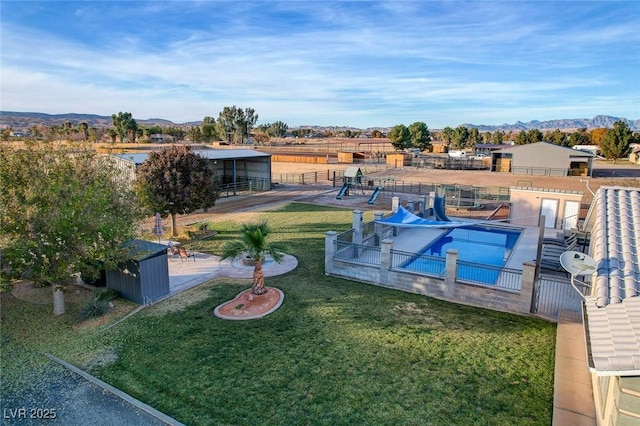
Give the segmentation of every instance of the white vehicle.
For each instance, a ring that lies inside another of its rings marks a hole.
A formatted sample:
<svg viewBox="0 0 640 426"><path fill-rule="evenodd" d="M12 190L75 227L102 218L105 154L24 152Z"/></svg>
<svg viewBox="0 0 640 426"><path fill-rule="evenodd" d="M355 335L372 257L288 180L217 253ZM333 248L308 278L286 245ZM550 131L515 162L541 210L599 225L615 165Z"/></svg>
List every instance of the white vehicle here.
<svg viewBox="0 0 640 426"><path fill-rule="evenodd" d="M466 159L467 158L467 154L466 151L462 150L454 150L448 152L449 157L454 158Z"/></svg>

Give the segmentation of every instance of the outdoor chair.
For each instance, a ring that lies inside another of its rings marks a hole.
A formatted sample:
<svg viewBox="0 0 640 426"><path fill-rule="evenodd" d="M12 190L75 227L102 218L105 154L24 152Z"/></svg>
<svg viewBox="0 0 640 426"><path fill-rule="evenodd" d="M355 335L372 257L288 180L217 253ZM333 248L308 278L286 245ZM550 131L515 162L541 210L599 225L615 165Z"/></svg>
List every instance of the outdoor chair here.
<svg viewBox="0 0 640 426"><path fill-rule="evenodd" d="M175 258L180 256L178 246L171 245L168 247L169 253L167 254L170 254L175 260Z"/></svg>
<svg viewBox="0 0 640 426"><path fill-rule="evenodd" d="M565 237L557 238L553 238L547 237L543 239L543 244L553 245L557 245L561 246L570 247L569 249L575 248L578 242L577 234L573 233L570 235Z"/></svg>
<svg viewBox="0 0 640 426"><path fill-rule="evenodd" d="M181 261L183 259L187 262L189 258L193 258L193 259L195 263L195 253L193 252L187 252L187 250L182 246L178 246L178 252L181 259Z"/></svg>

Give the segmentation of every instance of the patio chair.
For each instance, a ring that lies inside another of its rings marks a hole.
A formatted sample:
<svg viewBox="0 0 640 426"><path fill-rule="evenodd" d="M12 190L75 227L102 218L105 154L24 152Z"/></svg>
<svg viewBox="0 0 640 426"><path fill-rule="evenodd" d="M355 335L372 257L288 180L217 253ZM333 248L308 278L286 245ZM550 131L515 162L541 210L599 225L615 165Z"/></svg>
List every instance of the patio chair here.
<svg viewBox="0 0 640 426"><path fill-rule="evenodd" d="M189 258L193 258L193 259L195 263L195 253L193 252L189 252L182 246L178 246L178 252L181 259L185 259L183 260L188 261Z"/></svg>
<svg viewBox="0 0 640 426"><path fill-rule="evenodd" d="M170 254L175 260L175 258L180 256L178 246L170 245L168 248L169 252L167 253Z"/></svg>

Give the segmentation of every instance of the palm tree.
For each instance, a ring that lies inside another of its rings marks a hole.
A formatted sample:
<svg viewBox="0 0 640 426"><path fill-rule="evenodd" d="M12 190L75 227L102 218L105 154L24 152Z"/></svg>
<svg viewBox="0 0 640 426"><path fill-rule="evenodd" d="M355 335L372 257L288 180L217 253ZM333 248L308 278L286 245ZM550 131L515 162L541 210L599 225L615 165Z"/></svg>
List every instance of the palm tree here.
<svg viewBox="0 0 640 426"><path fill-rule="evenodd" d="M283 257L283 249L276 244L268 242L267 238L271 232L265 220L259 224L243 224L241 230L241 240L231 242L225 245L221 259L236 258L243 255L248 256L254 263L252 293L256 295L260 295L267 292L264 285L264 275L262 271L262 264L267 256L279 263Z"/></svg>

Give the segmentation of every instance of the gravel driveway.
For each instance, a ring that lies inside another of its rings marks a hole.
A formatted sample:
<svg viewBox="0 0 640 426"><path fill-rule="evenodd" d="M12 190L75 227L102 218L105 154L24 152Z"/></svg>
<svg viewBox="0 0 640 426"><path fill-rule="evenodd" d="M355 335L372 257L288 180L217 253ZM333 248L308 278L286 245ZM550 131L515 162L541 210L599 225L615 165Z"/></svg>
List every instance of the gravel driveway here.
<svg viewBox="0 0 640 426"><path fill-rule="evenodd" d="M124 399L107 389L51 360L43 373L33 380L30 389L25 389L19 393L2 395L2 425L24 425L107 426L124 425L155 426L179 423L167 417L159 418L140 408L145 406L130 398Z"/></svg>

